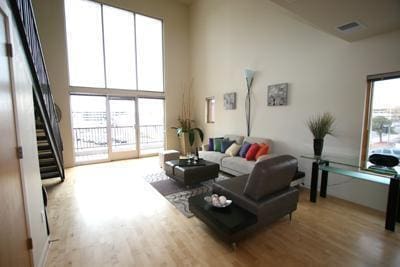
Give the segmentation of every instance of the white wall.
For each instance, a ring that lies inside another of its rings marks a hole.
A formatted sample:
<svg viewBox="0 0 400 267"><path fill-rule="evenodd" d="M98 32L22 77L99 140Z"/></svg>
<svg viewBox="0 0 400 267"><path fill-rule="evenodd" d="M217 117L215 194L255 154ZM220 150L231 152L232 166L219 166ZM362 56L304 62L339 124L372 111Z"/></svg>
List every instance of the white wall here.
<svg viewBox="0 0 400 267"><path fill-rule="evenodd" d="M175 125L180 111L177 107L181 107L180 100L182 89L182 84L188 80L189 68L189 26L188 7L175 0L105 0L100 2L138 12L147 15L163 19L164 23L165 77L166 115L167 147L171 149L179 148L178 140L174 131L168 128ZM60 124L61 132L64 145L64 159L66 167L73 166L73 147L69 101L69 88L66 43L64 13L64 0L33 0L38 28L50 81L52 92L56 102L62 110L63 118Z"/></svg>
<svg viewBox="0 0 400 267"><path fill-rule="evenodd" d="M16 124L18 139L18 144L23 148L23 157L20 161L21 172L28 227L28 235L33 239L33 250L32 250L34 266L43 266L48 248L48 238L45 220L43 219L44 211L44 207L43 198L36 139L36 131L34 115L33 91L33 80L23 48L19 38L17 27L13 22L11 26L13 53L12 63L13 71L16 118Z"/></svg>
<svg viewBox="0 0 400 267"><path fill-rule="evenodd" d="M244 111L245 89L244 68L250 68L257 71L253 85L252 136L267 136L274 140L273 151L277 153L288 153L298 157L303 154L312 154L312 136L305 125L305 121L314 114L329 111L336 117L335 137L326 137L324 150L330 154L358 157L360 149L363 112L367 75L400 70L400 32L391 33L352 43L337 38L320 31L297 20L286 11L267 0L202 0L194 2L190 9L190 36L191 74L195 81L194 88L196 103L195 112L197 121L205 131L207 136L219 136L227 133L246 134L246 127ZM381 210L385 209L386 201L386 186L353 180L347 183L348 178L331 175L330 184L346 181L346 184L328 187L328 193ZM289 102L287 106L277 107L267 107L266 102L267 85L289 82ZM216 96L216 124L206 124L204 122L205 114L204 103L207 96ZM223 110L223 93L237 92L237 110ZM307 171L306 185L310 184L311 161L300 159L300 169Z"/></svg>

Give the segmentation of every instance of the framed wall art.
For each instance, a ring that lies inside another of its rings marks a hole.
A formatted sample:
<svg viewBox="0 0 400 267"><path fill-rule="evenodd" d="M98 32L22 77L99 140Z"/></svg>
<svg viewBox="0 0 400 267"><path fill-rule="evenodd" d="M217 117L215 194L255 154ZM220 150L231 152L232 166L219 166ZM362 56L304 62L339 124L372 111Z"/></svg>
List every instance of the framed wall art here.
<svg viewBox="0 0 400 267"><path fill-rule="evenodd" d="M282 106L287 105L288 101L288 83L282 83L280 84L268 85L267 100L268 106Z"/></svg>
<svg viewBox="0 0 400 267"><path fill-rule="evenodd" d="M227 110L232 110L236 109L236 93L227 93L225 94L224 95L224 108Z"/></svg>

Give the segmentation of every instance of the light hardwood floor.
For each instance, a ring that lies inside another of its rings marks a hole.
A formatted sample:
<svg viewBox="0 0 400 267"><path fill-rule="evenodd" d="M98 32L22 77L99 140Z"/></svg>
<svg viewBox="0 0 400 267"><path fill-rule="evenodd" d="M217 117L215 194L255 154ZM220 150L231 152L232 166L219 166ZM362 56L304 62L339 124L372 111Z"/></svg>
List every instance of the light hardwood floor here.
<svg viewBox="0 0 400 267"><path fill-rule="evenodd" d="M308 202L308 191L302 190L299 204L291 222L285 217L239 243L236 251L220 240L200 221L194 217L187 219L154 189L140 178L145 174L159 171L157 157L138 160L131 160L75 167L67 170L65 183L60 184L56 181L45 181L49 194L49 211L52 241L46 266L282 266L400 266L400 234L398 229L396 233L384 231L384 215L379 212L331 197L320 199L317 204Z"/></svg>

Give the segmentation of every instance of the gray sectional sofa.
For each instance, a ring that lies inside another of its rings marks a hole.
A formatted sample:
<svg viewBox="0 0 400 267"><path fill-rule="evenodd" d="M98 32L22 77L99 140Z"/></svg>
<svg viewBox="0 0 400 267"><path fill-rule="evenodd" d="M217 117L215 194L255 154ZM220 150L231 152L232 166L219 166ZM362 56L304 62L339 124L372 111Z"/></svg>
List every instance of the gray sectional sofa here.
<svg viewBox="0 0 400 267"><path fill-rule="evenodd" d="M272 144L272 140L267 138L251 137L246 137L238 135L225 135L224 138L228 138L230 140L234 140L238 144L242 145L244 142L251 143L264 143L269 145L269 151L267 155L262 156L256 161L247 161L246 159L239 156L232 157L224 153L212 151L208 151L208 145L204 145L202 151L199 151L199 156L205 160L217 163L220 165L220 170L235 176L243 175L251 173L256 163L260 161L278 156L272 153L271 154Z"/></svg>

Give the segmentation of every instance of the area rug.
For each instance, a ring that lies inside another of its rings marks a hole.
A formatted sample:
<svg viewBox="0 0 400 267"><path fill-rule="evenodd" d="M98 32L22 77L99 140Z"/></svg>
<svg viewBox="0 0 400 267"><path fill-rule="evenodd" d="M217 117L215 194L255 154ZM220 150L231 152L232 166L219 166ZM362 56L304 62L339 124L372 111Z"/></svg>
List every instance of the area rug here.
<svg viewBox="0 0 400 267"><path fill-rule="evenodd" d="M192 217L194 213L190 213L188 201L189 197L194 196L205 193L211 193L213 180L209 180L193 186L189 188L177 182L165 175L164 171L154 173L150 174L144 176L143 179L151 185L172 204L184 215L188 218ZM216 178L216 182L217 181L225 180L230 178L229 176L220 173L218 178Z"/></svg>

